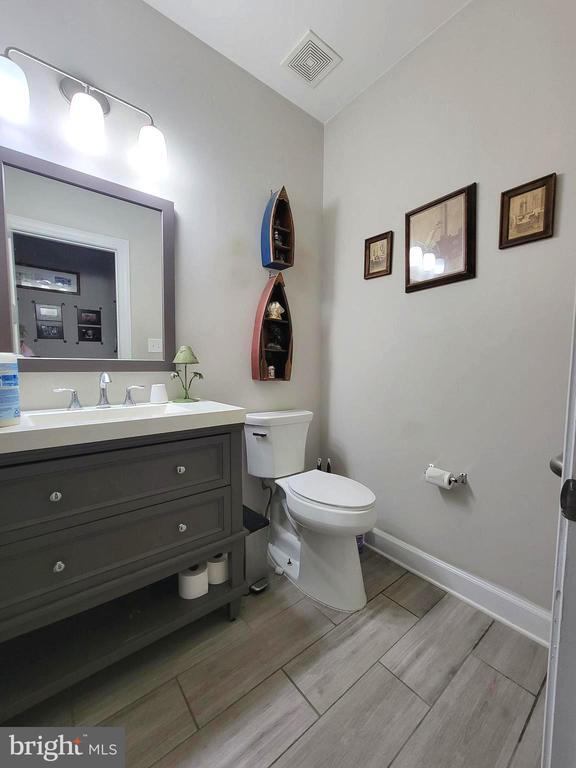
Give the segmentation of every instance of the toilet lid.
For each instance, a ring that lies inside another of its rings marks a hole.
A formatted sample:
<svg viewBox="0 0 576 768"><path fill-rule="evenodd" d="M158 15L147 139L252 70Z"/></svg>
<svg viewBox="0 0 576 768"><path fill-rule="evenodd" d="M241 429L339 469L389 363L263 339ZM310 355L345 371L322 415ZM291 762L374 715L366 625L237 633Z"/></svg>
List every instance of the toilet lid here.
<svg viewBox="0 0 576 768"><path fill-rule="evenodd" d="M333 507L340 507L350 509L357 509L371 507L375 502L375 496L371 490L359 483L346 477L316 470L307 472L292 476L288 480L288 484L291 490L308 500Z"/></svg>

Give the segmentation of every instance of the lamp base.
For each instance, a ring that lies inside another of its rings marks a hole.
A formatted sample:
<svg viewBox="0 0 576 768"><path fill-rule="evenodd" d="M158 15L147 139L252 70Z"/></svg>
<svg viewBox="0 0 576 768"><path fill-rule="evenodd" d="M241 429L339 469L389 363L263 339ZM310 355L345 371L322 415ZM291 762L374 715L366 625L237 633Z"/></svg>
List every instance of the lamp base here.
<svg viewBox="0 0 576 768"><path fill-rule="evenodd" d="M175 398L171 400L173 401L171 402L178 403L191 403L200 401L200 398Z"/></svg>

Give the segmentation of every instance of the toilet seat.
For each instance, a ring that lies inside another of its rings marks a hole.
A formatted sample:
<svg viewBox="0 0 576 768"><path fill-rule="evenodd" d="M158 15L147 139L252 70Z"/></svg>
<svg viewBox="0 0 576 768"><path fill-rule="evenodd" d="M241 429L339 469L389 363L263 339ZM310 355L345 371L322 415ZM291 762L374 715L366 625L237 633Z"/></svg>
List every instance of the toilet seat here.
<svg viewBox="0 0 576 768"><path fill-rule="evenodd" d="M288 484L292 492L305 499L325 506L349 509L365 509L373 506L375 502L375 495L371 490L359 483L347 477L336 474L324 472L317 470L313 470L288 477Z"/></svg>
<svg viewBox="0 0 576 768"><path fill-rule="evenodd" d="M287 508L290 516L303 527L317 531L322 531L338 536L356 536L369 530L375 525L375 496L368 488L346 477L314 470L277 480L277 484L285 491Z"/></svg>

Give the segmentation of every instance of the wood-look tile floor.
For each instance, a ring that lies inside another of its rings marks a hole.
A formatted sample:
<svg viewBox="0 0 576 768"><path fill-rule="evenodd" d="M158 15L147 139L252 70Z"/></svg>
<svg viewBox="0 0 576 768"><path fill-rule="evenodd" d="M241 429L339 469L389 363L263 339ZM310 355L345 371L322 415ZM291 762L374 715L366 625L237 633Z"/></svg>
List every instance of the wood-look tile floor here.
<svg viewBox="0 0 576 768"><path fill-rule="evenodd" d="M306 599L286 578L272 575L268 592L244 598L240 618L231 624L223 613L215 613L119 663L16 719L19 725L112 725L126 727L127 768L400 768L537 768L540 760L547 650L368 549L361 557L369 604L359 613L343 614Z"/></svg>

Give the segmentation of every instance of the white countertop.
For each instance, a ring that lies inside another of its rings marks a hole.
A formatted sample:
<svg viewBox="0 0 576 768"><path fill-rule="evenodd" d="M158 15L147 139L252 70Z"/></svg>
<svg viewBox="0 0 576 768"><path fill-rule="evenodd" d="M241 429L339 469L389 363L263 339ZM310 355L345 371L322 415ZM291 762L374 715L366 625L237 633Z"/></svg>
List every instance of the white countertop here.
<svg viewBox="0 0 576 768"><path fill-rule="evenodd" d="M140 404L133 406L113 406L109 408L85 408L74 411L63 410L23 411L19 426L0 427L0 454L43 449L96 442L244 423L246 411L241 407L204 400L192 403Z"/></svg>

